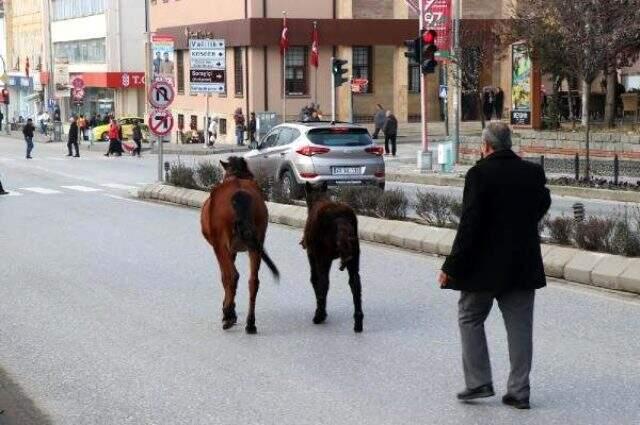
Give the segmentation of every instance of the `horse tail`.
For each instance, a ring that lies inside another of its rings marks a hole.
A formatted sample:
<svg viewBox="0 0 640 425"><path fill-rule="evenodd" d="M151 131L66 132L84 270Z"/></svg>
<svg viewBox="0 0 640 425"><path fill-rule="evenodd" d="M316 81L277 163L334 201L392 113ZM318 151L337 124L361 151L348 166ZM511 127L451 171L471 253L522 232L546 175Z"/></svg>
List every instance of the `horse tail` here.
<svg viewBox="0 0 640 425"><path fill-rule="evenodd" d="M341 217L336 219L336 246L338 254L341 260L340 270L343 271L347 266L347 264L357 256L357 245L358 237L356 233L356 229L352 221L346 217Z"/></svg>
<svg viewBox="0 0 640 425"><path fill-rule="evenodd" d="M258 237L258 233L253 220L252 208L253 200L250 194L244 191L238 191L231 197L232 204L236 217L234 226L234 230L237 236L247 247L251 251L258 252L265 263L277 280L280 275L276 266L264 250L262 243Z"/></svg>

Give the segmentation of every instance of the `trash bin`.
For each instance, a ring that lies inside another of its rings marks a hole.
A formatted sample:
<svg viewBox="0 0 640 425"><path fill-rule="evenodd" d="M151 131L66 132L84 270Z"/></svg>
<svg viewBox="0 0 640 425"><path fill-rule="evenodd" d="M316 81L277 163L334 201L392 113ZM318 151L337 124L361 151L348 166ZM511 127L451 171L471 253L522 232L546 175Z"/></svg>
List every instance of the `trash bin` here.
<svg viewBox="0 0 640 425"><path fill-rule="evenodd" d="M437 152L438 152L438 163L441 172L446 172L444 173L452 172L454 167L454 154L453 149L454 145L453 141L448 140L439 144Z"/></svg>

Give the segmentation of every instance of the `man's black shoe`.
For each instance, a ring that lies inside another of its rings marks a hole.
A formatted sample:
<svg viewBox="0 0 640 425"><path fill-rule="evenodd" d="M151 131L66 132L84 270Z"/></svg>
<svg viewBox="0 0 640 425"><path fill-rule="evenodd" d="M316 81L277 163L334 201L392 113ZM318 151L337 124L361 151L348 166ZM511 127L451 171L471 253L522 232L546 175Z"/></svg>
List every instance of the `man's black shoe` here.
<svg viewBox="0 0 640 425"><path fill-rule="evenodd" d="M0 195L9 195L9 192L7 192L3 190L1 192L0 190Z"/></svg>
<svg viewBox="0 0 640 425"><path fill-rule="evenodd" d="M78 158L81 156L77 154L75 155L73 156L77 158Z"/></svg>
<svg viewBox="0 0 640 425"><path fill-rule="evenodd" d="M495 394L492 384L488 384L472 389L467 389L464 391L457 394L458 400L467 401L476 399L481 398L485 398L494 396Z"/></svg>
<svg viewBox="0 0 640 425"><path fill-rule="evenodd" d="M513 407L517 409L530 409L530 404L528 399L525 399L519 400L512 396L508 394L504 396L503 396L502 400L503 404Z"/></svg>

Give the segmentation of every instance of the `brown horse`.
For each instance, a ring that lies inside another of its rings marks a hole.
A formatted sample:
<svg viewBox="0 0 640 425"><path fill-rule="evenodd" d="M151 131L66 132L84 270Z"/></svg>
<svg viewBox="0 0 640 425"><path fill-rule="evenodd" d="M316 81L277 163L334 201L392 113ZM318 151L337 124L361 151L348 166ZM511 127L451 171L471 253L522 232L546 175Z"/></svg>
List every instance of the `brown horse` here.
<svg viewBox="0 0 640 425"><path fill-rule="evenodd" d="M250 275L249 280L250 302L245 331L250 334L258 332L255 323L255 303L259 285L259 268L263 259L277 280L280 276L276 266L265 252L263 247L268 221L268 211L262 194L243 158L231 157L227 162L221 161L225 174L223 181L211 191L210 197L203 206L201 216L201 225L204 238L212 245L220 267L225 294L223 304L223 329L228 329L236 324L235 299L239 275L235 265L235 260L238 252L248 252L250 260Z"/></svg>
<svg viewBox="0 0 640 425"><path fill-rule="evenodd" d="M333 259L341 259L340 271L347 269L349 274L349 284L353 296L354 310L354 332L363 332L363 315L361 299L361 282L359 272L360 254L357 217L353 209L346 204L334 202L328 197L326 182L319 188L307 183L305 187L308 210L308 215L302 243L307 252L311 270L311 282L316 296L317 306L313 323L318 324L323 323L327 317L326 308L326 300L329 287L329 275Z"/></svg>

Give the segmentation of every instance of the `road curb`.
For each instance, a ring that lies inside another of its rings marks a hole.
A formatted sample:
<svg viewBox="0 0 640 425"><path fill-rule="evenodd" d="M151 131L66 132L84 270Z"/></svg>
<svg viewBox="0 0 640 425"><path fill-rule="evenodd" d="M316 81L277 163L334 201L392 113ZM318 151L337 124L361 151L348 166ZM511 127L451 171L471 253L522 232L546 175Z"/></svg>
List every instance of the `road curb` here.
<svg viewBox="0 0 640 425"><path fill-rule="evenodd" d="M598 189L579 187L549 185L548 187L553 195L560 196L564 196L588 199L594 199L618 202L623 202L640 203L640 192L604 189ZM402 173L386 172L386 181L390 182L407 183L437 186L441 186L464 187L464 178L451 175L450 176L438 174L424 174Z"/></svg>
<svg viewBox="0 0 640 425"><path fill-rule="evenodd" d="M599 287L640 294L640 260L607 254L589 252L567 247L545 244L541 246L546 276ZM359 236L361 240L389 245L417 252L435 255L449 255L457 231L451 229L437 228L410 222L394 221L368 217L359 217ZM157 183L142 187L131 193L140 199L156 200L200 209L209 196L206 192L187 189ZM300 228L304 228L307 211L305 207L267 202L270 222Z"/></svg>

